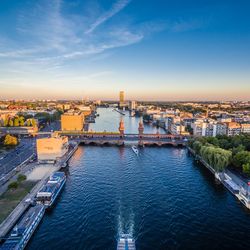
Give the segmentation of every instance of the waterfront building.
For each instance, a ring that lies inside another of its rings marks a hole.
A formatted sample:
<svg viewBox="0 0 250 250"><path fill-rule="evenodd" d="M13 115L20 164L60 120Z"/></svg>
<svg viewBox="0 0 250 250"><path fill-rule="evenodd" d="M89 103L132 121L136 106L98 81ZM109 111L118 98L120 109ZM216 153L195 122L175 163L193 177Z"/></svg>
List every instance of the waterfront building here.
<svg viewBox="0 0 250 250"><path fill-rule="evenodd" d="M90 106L80 105L76 105L75 107L79 110L80 110L82 114L84 114L85 117L90 115L92 111Z"/></svg>
<svg viewBox="0 0 250 250"><path fill-rule="evenodd" d="M216 135L226 135L227 133L227 125L224 123L217 123L216 126Z"/></svg>
<svg viewBox="0 0 250 250"><path fill-rule="evenodd" d="M212 120L196 120L192 125L193 131L193 135L196 136L216 136L216 122Z"/></svg>
<svg viewBox="0 0 250 250"><path fill-rule="evenodd" d="M66 113L65 112L62 116L61 114L61 130L64 131L82 131L84 127L84 114L80 111L70 111Z"/></svg>
<svg viewBox="0 0 250 250"><path fill-rule="evenodd" d="M250 124L249 123L247 124L241 124L241 132L244 133L250 133Z"/></svg>
<svg viewBox="0 0 250 250"><path fill-rule="evenodd" d="M230 136L239 135L241 132L241 125L238 123L234 122L230 122L228 123L227 124L227 135Z"/></svg>
<svg viewBox="0 0 250 250"><path fill-rule="evenodd" d="M37 158L39 162L45 162L56 161L58 157L59 158L62 157L68 150L68 145L69 147L68 141L68 137L64 136L61 137L57 136L59 137L44 138L40 138L36 140L37 152Z"/></svg>

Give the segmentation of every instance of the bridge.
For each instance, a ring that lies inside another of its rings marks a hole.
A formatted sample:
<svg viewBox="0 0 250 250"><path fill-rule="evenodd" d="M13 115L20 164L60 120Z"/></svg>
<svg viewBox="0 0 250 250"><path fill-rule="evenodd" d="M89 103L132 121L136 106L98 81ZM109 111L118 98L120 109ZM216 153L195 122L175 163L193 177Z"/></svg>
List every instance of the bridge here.
<svg viewBox="0 0 250 250"><path fill-rule="evenodd" d="M125 133L125 131L123 119L121 119L119 125L119 132L107 132L81 131L73 130L75 131L62 130L58 131L50 132L41 131L29 134L30 135L41 137L54 136L60 135L70 137L68 138L77 142L88 145L88 144L97 145L123 145L129 143L137 144L140 146L147 146L153 145L160 146L169 145L178 146L180 145L185 146L188 139L186 136L180 135L175 135L155 133L156 134L148 133L149 134L144 133L144 128L142 120L139 122L138 133Z"/></svg>
<svg viewBox="0 0 250 250"><path fill-rule="evenodd" d="M173 135L156 133L154 134L150 133L146 134L144 132L143 122L140 121L138 129L138 133L124 133L124 123L122 118L119 125L119 132L107 132L79 131L56 131L55 133L56 135L67 136L72 140L76 141L83 144L90 145L88 144L95 145L123 145L126 143L132 143L137 144L140 146L149 146L154 145L159 146L170 145L177 146L182 145L180 146L185 146L188 140L185 136L179 135Z"/></svg>
<svg viewBox="0 0 250 250"><path fill-rule="evenodd" d="M85 132L65 131L56 131L60 135L68 136L70 139L86 145L123 145L126 143L134 143L140 146L149 146L154 145L159 146L170 145L177 146L181 145L182 146L186 145L187 139L186 137L178 136L163 134L127 134L113 133L105 132L101 133L93 132Z"/></svg>

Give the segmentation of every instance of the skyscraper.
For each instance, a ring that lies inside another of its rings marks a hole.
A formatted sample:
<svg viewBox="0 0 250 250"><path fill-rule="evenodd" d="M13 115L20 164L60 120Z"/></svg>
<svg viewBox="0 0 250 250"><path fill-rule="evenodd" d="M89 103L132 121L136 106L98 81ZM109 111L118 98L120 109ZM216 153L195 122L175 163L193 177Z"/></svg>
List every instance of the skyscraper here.
<svg viewBox="0 0 250 250"><path fill-rule="evenodd" d="M124 91L120 91L119 98L119 106L120 108L124 107L125 101L124 95Z"/></svg>
<svg viewBox="0 0 250 250"><path fill-rule="evenodd" d="M120 91L120 103L124 103L124 91Z"/></svg>

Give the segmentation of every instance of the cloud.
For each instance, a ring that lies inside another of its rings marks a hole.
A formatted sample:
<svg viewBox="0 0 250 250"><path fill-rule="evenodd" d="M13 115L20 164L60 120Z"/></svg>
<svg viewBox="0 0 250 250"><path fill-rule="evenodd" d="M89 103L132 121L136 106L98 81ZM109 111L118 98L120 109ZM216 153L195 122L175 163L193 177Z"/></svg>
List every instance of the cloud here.
<svg viewBox="0 0 250 250"><path fill-rule="evenodd" d="M80 6L73 6L69 7L67 2L62 0L43 0L34 2L33 1L19 9L17 15L17 21L15 39L0 39L0 73L9 68L17 69L25 74L38 74L42 72L51 73L55 70L55 74L60 71L66 68L72 71L78 71L70 64L74 60L91 60L99 55L100 60L110 55L112 50L132 45L141 42L148 36L168 28L165 21L151 21L132 23L125 20L115 24L111 22L105 25L105 29L100 26L102 24L117 14L129 4L132 0L116 0L108 11L102 13L92 24L88 25L88 20L92 19L94 13L98 11L98 5L90 9L94 12L89 13L84 7L85 13L79 11ZM180 29L180 24L176 22L174 30ZM99 27L98 32L92 32ZM78 11L71 11L73 7ZM103 53L106 56L102 57Z"/></svg>
<svg viewBox="0 0 250 250"><path fill-rule="evenodd" d="M118 1L114 3L110 10L101 15L94 23L92 23L89 29L85 31L85 34L89 34L93 32L96 28L111 18L118 13L123 9L129 4L130 0L118 0Z"/></svg>

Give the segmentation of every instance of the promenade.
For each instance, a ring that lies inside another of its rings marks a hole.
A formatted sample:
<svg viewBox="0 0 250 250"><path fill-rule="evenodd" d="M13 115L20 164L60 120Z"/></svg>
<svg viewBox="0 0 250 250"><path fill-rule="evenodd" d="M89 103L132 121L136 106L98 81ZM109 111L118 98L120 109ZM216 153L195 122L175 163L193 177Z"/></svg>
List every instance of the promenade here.
<svg viewBox="0 0 250 250"><path fill-rule="evenodd" d="M37 193L43 185L44 185L48 178L52 173L48 171L45 175L32 189L22 200L11 213L0 225L0 240L4 238L6 235L17 222L18 220L25 211L29 206L32 201L34 200ZM72 156L77 149L78 145L79 144L75 144L70 150L67 154L66 154L54 165L52 165L53 169L53 171L51 172L55 172L59 170L66 165L68 161Z"/></svg>

